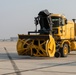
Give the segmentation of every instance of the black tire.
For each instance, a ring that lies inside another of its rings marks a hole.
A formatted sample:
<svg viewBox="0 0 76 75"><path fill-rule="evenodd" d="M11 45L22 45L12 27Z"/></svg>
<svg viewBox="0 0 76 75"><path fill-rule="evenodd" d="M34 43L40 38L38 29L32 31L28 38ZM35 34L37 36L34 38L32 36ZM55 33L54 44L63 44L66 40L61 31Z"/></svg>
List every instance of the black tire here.
<svg viewBox="0 0 76 75"><path fill-rule="evenodd" d="M61 47L60 49L61 57L67 57L69 51L69 47L68 44L64 44L62 49Z"/></svg>
<svg viewBox="0 0 76 75"><path fill-rule="evenodd" d="M57 58L61 57L61 53L60 52L56 52L55 55L56 59Z"/></svg>
<svg viewBox="0 0 76 75"><path fill-rule="evenodd" d="M70 47L68 45L68 53L70 53Z"/></svg>

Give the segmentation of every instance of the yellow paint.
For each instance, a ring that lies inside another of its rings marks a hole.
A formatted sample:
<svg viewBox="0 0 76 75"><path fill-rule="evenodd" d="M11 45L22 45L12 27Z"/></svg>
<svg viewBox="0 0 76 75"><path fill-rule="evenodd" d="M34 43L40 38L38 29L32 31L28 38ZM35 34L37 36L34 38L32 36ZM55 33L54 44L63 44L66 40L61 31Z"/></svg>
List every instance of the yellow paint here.
<svg viewBox="0 0 76 75"><path fill-rule="evenodd" d="M49 35L49 40L47 40L46 47L47 55L50 57L54 57L56 51L56 47L54 37L53 39L52 35Z"/></svg>
<svg viewBox="0 0 76 75"><path fill-rule="evenodd" d="M24 55L39 56L45 56L54 57L56 50L56 43L54 43L59 41L57 40L62 40L58 42L60 43L60 48L62 48L65 43L68 44L69 48L70 46L70 50L76 50L76 44L75 40L74 40L76 36L75 31L76 33L76 29L74 32L74 25L75 25L73 21L67 21L67 24L65 23L61 26L57 27L53 27L53 31L54 29L58 29L58 33L53 35L55 36L54 37L51 35L49 34L48 36L50 37L46 40L45 41L44 36L43 34L43 39L38 39L40 38L34 39L28 39L30 38L26 39L22 39L24 40L18 39L17 46L17 51L19 55ZM51 16L60 17L61 17L64 22L65 22L66 19L67 18L63 15L59 14L51 14ZM65 48L64 53L67 54L69 53L65 52L69 50L65 50L67 49Z"/></svg>

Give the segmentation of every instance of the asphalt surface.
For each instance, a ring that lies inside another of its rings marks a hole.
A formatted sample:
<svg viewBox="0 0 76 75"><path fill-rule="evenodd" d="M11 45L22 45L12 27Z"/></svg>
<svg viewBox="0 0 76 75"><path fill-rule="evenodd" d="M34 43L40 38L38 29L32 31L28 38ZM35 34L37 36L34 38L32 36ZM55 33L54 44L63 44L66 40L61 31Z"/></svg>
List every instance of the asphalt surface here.
<svg viewBox="0 0 76 75"><path fill-rule="evenodd" d="M72 52L68 55L68 57L62 58L58 58L52 57L54 58L46 57L36 57L24 56L20 56L17 54L16 47L16 42L0 42L0 75L76 75L76 51Z"/></svg>

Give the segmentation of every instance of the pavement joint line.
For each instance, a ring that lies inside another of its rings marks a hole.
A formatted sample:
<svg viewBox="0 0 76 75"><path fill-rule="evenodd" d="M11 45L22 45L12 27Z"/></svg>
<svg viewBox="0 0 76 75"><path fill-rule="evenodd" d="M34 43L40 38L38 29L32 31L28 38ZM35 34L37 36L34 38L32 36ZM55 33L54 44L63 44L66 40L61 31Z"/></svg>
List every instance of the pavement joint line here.
<svg viewBox="0 0 76 75"><path fill-rule="evenodd" d="M59 64L48 66L36 68L29 69L20 71L21 72L23 72L34 71L42 69L55 67L65 65L73 63L76 63L76 61L72 62L71 62ZM11 72L9 73L3 74L1 75L5 75L14 74L18 72ZM76 72L72 72L72 73L76 74ZM70 72L66 72L69 73L70 73Z"/></svg>
<svg viewBox="0 0 76 75"><path fill-rule="evenodd" d="M6 48L5 46L4 49L5 50L8 57L13 67L16 74L17 75L21 75L21 73L18 68L17 66L10 55L7 49ZM9 74L5 74L3 75L7 75Z"/></svg>
<svg viewBox="0 0 76 75"><path fill-rule="evenodd" d="M62 73L71 74L75 74L76 75L76 72L70 72L58 71L46 71L44 70L40 71L42 70L37 70L38 73L38 71L41 72L47 72L58 73Z"/></svg>

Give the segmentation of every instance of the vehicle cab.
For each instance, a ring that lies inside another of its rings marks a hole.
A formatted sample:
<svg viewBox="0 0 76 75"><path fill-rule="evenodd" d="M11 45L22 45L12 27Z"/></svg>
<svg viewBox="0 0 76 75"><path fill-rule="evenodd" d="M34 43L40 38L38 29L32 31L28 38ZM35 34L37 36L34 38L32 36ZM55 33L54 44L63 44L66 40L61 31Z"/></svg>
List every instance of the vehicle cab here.
<svg viewBox="0 0 76 75"><path fill-rule="evenodd" d="M59 38L64 34L66 33L64 33L65 27L66 23L67 25L67 20L65 16L60 14L51 14L52 26L53 30L53 34Z"/></svg>

